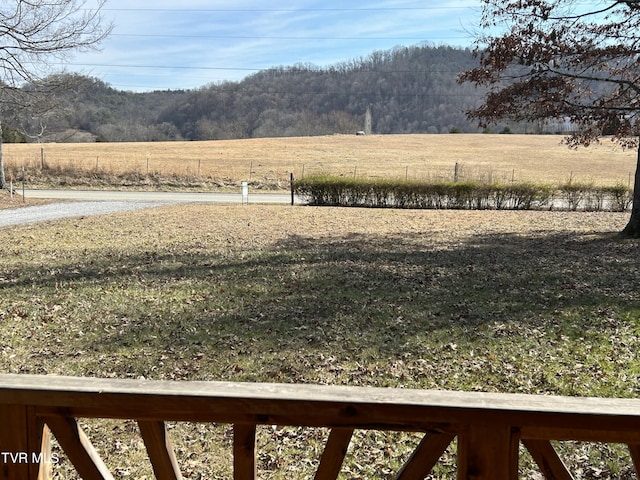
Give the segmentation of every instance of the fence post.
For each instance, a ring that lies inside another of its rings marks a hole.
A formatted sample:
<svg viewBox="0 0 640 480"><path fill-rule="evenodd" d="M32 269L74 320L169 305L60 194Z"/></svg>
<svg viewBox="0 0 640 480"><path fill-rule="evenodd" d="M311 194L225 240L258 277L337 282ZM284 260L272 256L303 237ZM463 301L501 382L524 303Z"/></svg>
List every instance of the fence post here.
<svg viewBox="0 0 640 480"><path fill-rule="evenodd" d="M292 173L290 173L290 180L291 198L291 204L293 207L295 199L294 190L294 174Z"/></svg>

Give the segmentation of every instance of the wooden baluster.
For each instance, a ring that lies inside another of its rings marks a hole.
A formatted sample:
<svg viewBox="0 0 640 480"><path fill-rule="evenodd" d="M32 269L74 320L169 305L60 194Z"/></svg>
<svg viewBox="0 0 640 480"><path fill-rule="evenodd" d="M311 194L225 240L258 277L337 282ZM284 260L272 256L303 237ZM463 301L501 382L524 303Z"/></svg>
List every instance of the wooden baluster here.
<svg viewBox="0 0 640 480"><path fill-rule="evenodd" d="M331 431L321 459L320 464L315 476L315 480L335 480L339 473L348 449L354 430L351 428L333 428Z"/></svg>
<svg viewBox="0 0 640 480"><path fill-rule="evenodd" d="M429 474L439 459L456 436L446 433L430 433L425 435L420 443L397 475L395 480L421 480Z"/></svg>
<svg viewBox="0 0 640 480"><path fill-rule="evenodd" d="M640 479L640 444L629 444L628 447L636 472L636 476Z"/></svg>
<svg viewBox="0 0 640 480"><path fill-rule="evenodd" d="M518 461L519 431L514 430L509 425L471 424L468 429L458 435L458 480L518 480Z"/></svg>
<svg viewBox="0 0 640 480"><path fill-rule="evenodd" d="M562 461L557 454L549 440L535 440L523 439L522 442L530 453L532 457L541 470L541 473L547 478L558 480L573 480L572 476Z"/></svg>
<svg viewBox="0 0 640 480"><path fill-rule="evenodd" d="M182 480L182 475L176 459L174 451L167 433L165 423L160 421L138 421L138 425L144 442L157 480Z"/></svg>
<svg viewBox="0 0 640 480"><path fill-rule="evenodd" d="M233 450L234 456L234 480L255 480L257 476L256 449L256 424L234 424L234 446Z"/></svg>
<svg viewBox="0 0 640 480"><path fill-rule="evenodd" d="M113 480L113 477L91 443L73 417L52 416L44 419L51 431L80 476L85 480Z"/></svg>
<svg viewBox="0 0 640 480"><path fill-rule="evenodd" d="M0 405L0 451L2 455L0 459L0 480L26 480L37 479L40 467L43 425L36 417L32 408L24 405Z"/></svg>

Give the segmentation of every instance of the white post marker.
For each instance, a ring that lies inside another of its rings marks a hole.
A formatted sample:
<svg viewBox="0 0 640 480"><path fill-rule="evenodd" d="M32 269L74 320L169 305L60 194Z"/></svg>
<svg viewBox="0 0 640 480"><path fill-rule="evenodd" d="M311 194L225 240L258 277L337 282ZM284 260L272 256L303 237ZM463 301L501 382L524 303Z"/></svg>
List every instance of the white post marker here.
<svg viewBox="0 0 640 480"><path fill-rule="evenodd" d="M248 204L248 197L249 193L248 188L248 182L242 182L242 204Z"/></svg>

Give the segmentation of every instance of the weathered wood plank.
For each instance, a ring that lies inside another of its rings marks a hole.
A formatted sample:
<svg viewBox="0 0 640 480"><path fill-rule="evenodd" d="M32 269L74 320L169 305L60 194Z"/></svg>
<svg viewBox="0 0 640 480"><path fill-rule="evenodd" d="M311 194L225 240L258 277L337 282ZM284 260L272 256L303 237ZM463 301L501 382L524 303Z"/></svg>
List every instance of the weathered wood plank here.
<svg viewBox="0 0 640 480"><path fill-rule="evenodd" d="M626 441L625 435L637 435L640 430L640 399L620 399L561 397L470 392L458 392L310 385L259 384L220 382L183 382L18 375L0 375L0 398L8 403L35 405L41 415L63 414L78 417L135 418L143 420L188 421L364 428L416 431L442 430L455 433L456 425L473 424L480 415L486 423L508 424L525 428L553 427L557 433L568 432L582 437L603 432L615 435L624 443L640 443L640 441Z"/></svg>
<svg viewBox="0 0 640 480"><path fill-rule="evenodd" d="M234 424L234 445L233 449L234 459L234 480L255 480L257 476L256 449L256 424Z"/></svg>
<svg viewBox="0 0 640 480"><path fill-rule="evenodd" d="M315 480L335 480L338 476L349 446L354 430L350 428L334 428L331 431L317 471L315 476Z"/></svg>
<svg viewBox="0 0 640 480"><path fill-rule="evenodd" d="M113 480L113 477L91 443L82 430L74 418L58 416L56 417L46 417L45 421L60 445L80 476L85 480Z"/></svg>
<svg viewBox="0 0 640 480"><path fill-rule="evenodd" d="M182 475L174 451L167 433L165 423L161 422L138 421L140 432L144 442L157 480L182 480Z"/></svg>
<svg viewBox="0 0 640 480"><path fill-rule="evenodd" d="M640 479L640 444L629 444L628 447L633 464L636 472L636 476Z"/></svg>
<svg viewBox="0 0 640 480"><path fill-rule="evenodd" d="M424 436L422 440L400 471L396 477L396 480L421 480L429 474L444 452L456 436L451 434L439 433L429 433Z"/></svg>
<svg viewBox="0 0 640 480"><path fill-rule="evenodd" d="M519 432L508 425L480 424L474 422L468 429L458 435L458 469L457 476L458 480L518 480L518 462Z"/></svg>
<svg viewBox="0 0 640 480"><path fill-rule="evenodd" d="M573 480L573 477L557 454L549 440L532 440L522 439L522 442L530 453L532 457L539 467L545 478L556 480Z"/></svg>
<svg viewBox="0 0 640 480"><path fill-rule="evenodd" d="M509 415L526 420L529 412L537 417L553 416L561 419L596 417L606 417L607 421L622 425L627 420L637 420L640 399L587 398L488 393L336 386L215 382L190 382L110 379L2 374L0 378L0 397L6 403L79 408L92 406L107 411L125 407L119 399L126 394L130 405L143 412L142 404L156 415L166 408L168 414L180 413L190 408L190 401L215 401L221 405L220 410L230 412L235 408L239 414L254 413L254 407L276 404L282 405L277 411L285 411L293 404L305 406L309 403L331 405L343 408L348 405L367 406L375 411L398 409L402 412L415 407L428 408L446 413L451 417L472 420L479 411L492 415ZM150 400L159 401L159 406L154 406ZM342 414L358 413L350 410ZM632 432L634 425L626 429Z"/></svg>

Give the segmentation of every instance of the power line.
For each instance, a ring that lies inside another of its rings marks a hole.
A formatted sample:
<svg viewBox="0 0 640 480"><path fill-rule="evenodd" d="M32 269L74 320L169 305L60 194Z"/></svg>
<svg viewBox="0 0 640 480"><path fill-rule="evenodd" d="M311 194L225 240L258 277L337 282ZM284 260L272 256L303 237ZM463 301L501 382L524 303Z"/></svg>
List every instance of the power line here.
<svg viewBox="0 0 640 480"><path fill-rule="evenodd" d="M408 17L418 17L432 14L437 11L452 12L453 14L479 7L473 2L469 1L462 5L438 5L395 7L349 7L303 8L288 7L228 8L205 7L201 8L187 8L142 7L135 6L118 8L104 7L103 12L121 12L124 16L128 12L134 17L156 12L160 15L200 15L204 17L207 13L217 14L234 14L305 13L318 17L323 13L330 15L350 14L357 20L359 12L362 18L366 18L369 13L382 15L397 12ZM218 41L254 41L258 40L278 42L289 42L292 46L306 42L347 42L359 45L366 42L410 43L429 42L424 37L402 36L402 30L388 31L379 31L383 35L369 37L349 35L350 31L338 32L346 35L324 35L319 31L317 36L307 35L302 30L298 36L292 31L274 35L256 35L254 31L249 31L244 35L236 29L237 35L229 35L204 32L200 35L198 31L145 33L134 32L113 32L109 35L115 39L131 39L123 40L134 44L137 39L149 39L149 43L155 39L167 39L167 42L194 39ZM168 70L184 71L257 72L270 69L264 65L254 68L245 66L239 67L228 66L220 67L204 66L152 65L100 62L98 58L98 62L67 63L66 66L94 68ZM433 41L446 42L468 41L468 37L458 36L448 36ZM385 33L400 33L400 35L384 36ZM447 32L456 34L460 32Z"/></svg>
<svg viewBox="0 0 640 480"><path fill-rule="evenodd" d="M142 8L138 7L122 8L103 8L102 11L133 11L150 12L195 13L207 12L226 13L266 13L271 12L275 13L284 12L358 12L379 11L383 12L396 11L420 11L443 10L457 10L477 8L477 5L457 6L443 5L445 6L409 7L374 7L352 8L267 8L250 9L230 8L225 9L217 8Z"/></svg>
<svg viewBox="0 0 640 480"><path fill-rule="evenodd" d="M155 69L198 70L213 71L217 70L224 71L255 71L268 72L272 70L284 73L297 73L295 65L284 67L242 67L222 67L200 66L161 65L122 64L77 63L61 63L57 65L71 66L94 67L125 68L142 68ZM444 70L380 70L360 69L357 73L374 73L378 74L393 73L441 74L456 73L459 72ZM330 68L318 68L318 70L308 69L312 73L333 73Z"/></svg>
<svg viewBox="0 0 640 480"><path fill-rule="evenodd" d="M127 12L160 12L183 13L202 13L206 12L223 13L283 13L306 12L377 12L410 11L455 10L481 9L481 6L476 2L465 5L450 5L430 6L408 7L366 7L350 8L344 7L306 8L166 8L144 7L129 7L113 8L105 7L100 10L104 12L111 11L116 12L120 11ZM596 1L579 1L574 4L581 6L595 6L600 3Z"/></svg>
<svg viewBox="0 0 640 480"><path fill-rule="evenodd" d="M381 40L401 40L424 41L424 37L322 37L300 36L251 36L247 35L243 36L214 35L168 34L149 34L127 33L113 33L109 36L120 37L177 38L219 39L244 40L248 39L269 40L343 40L358 41ZM466 37L447 37L442 39L450 40L468 38Z"/></svg>
<svg viewBox="0 0 640 480"><path fill-rule="evenodd" d="M87 63L66 63L57 65L71 66L94 67L123 68L135 68L158 69L194 70L210 70L233 71L254 71L265 70L264 68L236 67L223 67L195 66L164 65L151 65L129 64L109 64Z"/></svg>

